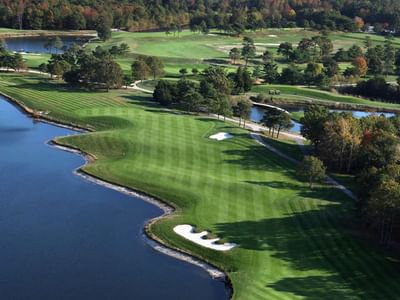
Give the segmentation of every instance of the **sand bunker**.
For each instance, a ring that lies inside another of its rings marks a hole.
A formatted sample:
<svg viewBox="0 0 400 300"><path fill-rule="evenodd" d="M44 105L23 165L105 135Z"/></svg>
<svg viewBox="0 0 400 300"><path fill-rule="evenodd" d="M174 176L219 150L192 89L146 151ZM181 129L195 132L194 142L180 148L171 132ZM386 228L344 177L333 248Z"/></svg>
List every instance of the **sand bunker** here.
<svg viewBox="0 0 400 300"><path fill-rule="evenodd" d="M276 38L278 36L276 35L271 34L269 35L267 36L269 37Z"/></svg>
<svg viewBox="0 0 400 300"><path fill-rule="evenodd" d="M205 231L204 231L200 233L195 233L194 231L194 227L190 225L178 225L174 227L174 232L190 241L191 241L204 247L219 251L228 251L236 247L236 244L232 243L216 244L216 243L219 239L220 238L212 239L203 239L203 237L207 236L209 232Z"/></svg>
<svg viewBox="0 0 400 300"><path fill-rule="evenodd" d="M220 141L228 139L233 138L233 135L229 134L230 133L221 132L216 134L215 134L209 137L211 139L212 139Z"/></svg>

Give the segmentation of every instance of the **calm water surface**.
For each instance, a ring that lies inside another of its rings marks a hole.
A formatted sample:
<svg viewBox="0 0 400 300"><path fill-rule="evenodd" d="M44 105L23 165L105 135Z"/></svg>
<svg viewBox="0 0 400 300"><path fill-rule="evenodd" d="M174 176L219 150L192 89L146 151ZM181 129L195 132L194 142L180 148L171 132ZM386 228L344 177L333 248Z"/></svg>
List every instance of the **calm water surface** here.
<svg viewBox="0 0 400 300"><path fill-rule="evenodd" d="M20 37L16 38L9 38L5 39L6 48L11 51L23 52L36 53L61 53L64 51L55 49L55 48L51 49L47 49L45 46L47 39L46 37ZM73 43L78 45L82 45L87 42L88 38L68 37L60 37L65 47L69 48Z"/></svg>
<svg viewBox="0 0 400 300"><path fill-rule="evenodd" d="M80 156L58 150L49 146L45 142L54 137L74 133L69 130L41 123L35 123L7 102L0 98L0 299L20 300L104 299L227 299L228 295L222 282L211 279L205 271L192 265L158 253L144 242L141 231L145 221L162 213L159 208L142 201L88 182L73 174L72 170L85 163Z"/></svg>
<svg viewBox="0 0 400 300"><path fill-rule="evenodd" d="M355 118L361 118L366 117L370 115L376 114L377 115L381 115L381 114L388 118L396 115L395 113L385 112L370 112L351 110L342 110L332 109L329 111L336 112L348 112L352 113ZM268 110L264 108L257 106L253 106L251 110L251 114L250 117L251 121L259 123L267 112L268 114ZM301 123L295 122L297 121L292 120L293 127L289 130L294 133L300 133L301 129ZM297 109L281 107L291 112L299 112L304 110L301 108Z"/></svg>

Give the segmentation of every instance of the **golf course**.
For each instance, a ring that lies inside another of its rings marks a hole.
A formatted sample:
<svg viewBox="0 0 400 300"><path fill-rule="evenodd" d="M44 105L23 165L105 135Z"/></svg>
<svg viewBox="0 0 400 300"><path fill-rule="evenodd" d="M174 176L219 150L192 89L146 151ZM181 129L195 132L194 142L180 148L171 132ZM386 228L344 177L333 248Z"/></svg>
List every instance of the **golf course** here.
<svg viewBox="0 0 400 300"><path fill-rule="evenodd" d="M295 165L257 143L246 130L229 121L225 122L208 115L198 115L159 106L150 95L123 89L108 92L90 91L72 87L60 81L33 74L1 73L0 78L0 93L50 120L91 130L78 135L56 138L57 143L80 150L96 159L82 168L84 172L101 179L148 194L174 207L174 213L153 223L146 229L150 235L171 247L187 252L208 262L226 272L233 287L233 299L396 299L400 292L398 262L389 258L383 250L371 244L367 237L358 234L358 224L354 221L353 200L332 185L319 184L312 190L297 178ZM181 224L192 224L198 232L205 230L225 242L238 244L232 250L220 252L202 247L185 239L174 232L173 228ZM210 48L203 54L204 41L198 41L199 55L214 57L217 50ZM232 134L232 138L219 141L208 138L221 132ZM294 143L280 148L291 147L299 158L301 152ZM146 51L144 46L130 45L140 53ZM181 47L170 51L192 53ZM174 57L173 52L167 52L165 56ZM134 34L145 38L148 34ZM187 38L183 32L181 40ZM115 35L125 41L124 37Z"/></svg>

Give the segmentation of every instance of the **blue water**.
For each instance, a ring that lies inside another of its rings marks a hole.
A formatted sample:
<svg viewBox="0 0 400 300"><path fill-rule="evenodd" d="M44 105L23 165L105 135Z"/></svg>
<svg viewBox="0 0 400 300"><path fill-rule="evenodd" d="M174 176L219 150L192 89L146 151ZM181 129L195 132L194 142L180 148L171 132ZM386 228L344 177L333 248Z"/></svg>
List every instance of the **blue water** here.
<svg viewBox="0 0 400 300"><path fill-rule="evenodd" d="M332 109L329 111L334 112L351 112L355 118L361 118L369 116L375 114L379 115L383 115L386 117L392 117L396 115L395 113L385 112L386 113L378 112L370 112L351 110L342 110ZM253 122L260 122L265 114L268 110L264 108L256 106L253 106L251 111L251 115L250 117ZM292 120L293 127L289 131L295 133L300 133L301 129L301 123ZM287 109L291 112L297 111L295 112L303 111L303 109Z"/></svg>
<svg viewBox="0 0 400 300"><path fill-rule="evenodd" d="M51 48L53 49L47 49L45 46L47 39L46 37L19 37L17 38L9 38L5 39L6 48L11 51L33 53L61 53L64 52L60 49ZM65 47L68 48L74 43L78 45L83 45L87 40L87 38L67 37L60 37Z"/></svg>
<svg viewBox="0 0 400 300"><path fill-rule="evenodd" d="M160 215L162 210L141 200L88 182L73 174L73 170L85 162L80 156L59 150L47 145L46 141L54 137L75 133L69 130L33 121L7 102L0 98L0 299L27 300L52 300L150 299L227 299L228 295L223 282L211 279L205 271L192 265L161 254L146 244L142 236L142 229L146 220Z"/></svg>
<svg viewBox="0 0 400 300"><path fill-rule="evenodd" d="M268 110L267 110L264 108L257 106L253 106L251 110L251 114L250 117L251 121L259 123L263 118L265 114ZM288 131L295 133L300 133L301 128L301 124L293 120L292 121L293 127Z"/></svg>

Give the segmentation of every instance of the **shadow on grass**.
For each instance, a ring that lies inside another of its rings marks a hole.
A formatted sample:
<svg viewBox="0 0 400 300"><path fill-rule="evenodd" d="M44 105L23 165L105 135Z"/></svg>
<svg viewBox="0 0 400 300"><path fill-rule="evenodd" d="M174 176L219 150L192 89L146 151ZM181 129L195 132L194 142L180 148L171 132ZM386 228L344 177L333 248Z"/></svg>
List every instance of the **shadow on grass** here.
<svg viewBox="0 0 400 300"><path fill-rule="evenodd" d="M272 217L266 219L228 223L219 223L216 227L216 235L238 244L240 248L256 251L269 251L272 257L279 260L281 265L293 270L293 275L304 272L303 276L298 277L286 275L273 283L266 283L267 287L286 292L309 299L395 299L400 289L396 279L400 274L395 265L388 262L382 254L373 250L367 244L359 243L353 239L344 226L350 216L341 204L327 204L311 210L304 211L308 206L305 198L305 202L287 200L287 204L293 213L277 218ZM309 272L315 272L309 277Z"/></svg>
<svg viewBox="0 0 400 300"><path fill-rule="evenodd" d="M81 93L79 94L85 93L89 94L98 93L103 93L108 94L107 90L101 89L92 89L92 90L77 86L73 85L69 85L61 82L49 79L44 79L42 77L40 82L30 83L21 83L12 86L14 87L24 89L29 89L37 91L48 92L55 92L77 93Z"/></svg>
<svg viewBox="0 0 400 300"><path fill-rule="evenodd" d="M278 189L294 191L298 196L306 198L317 199L324 200L325 201L338 203L338 189L333 186L315 186L312 190L306 185L299 183L298 184L285 181L269 181L271 182L246 181L246 183L262 186L274 189ZM297 180L295 172L291 171L292 170L288 170L283 173L287 176Z"/></svg>

